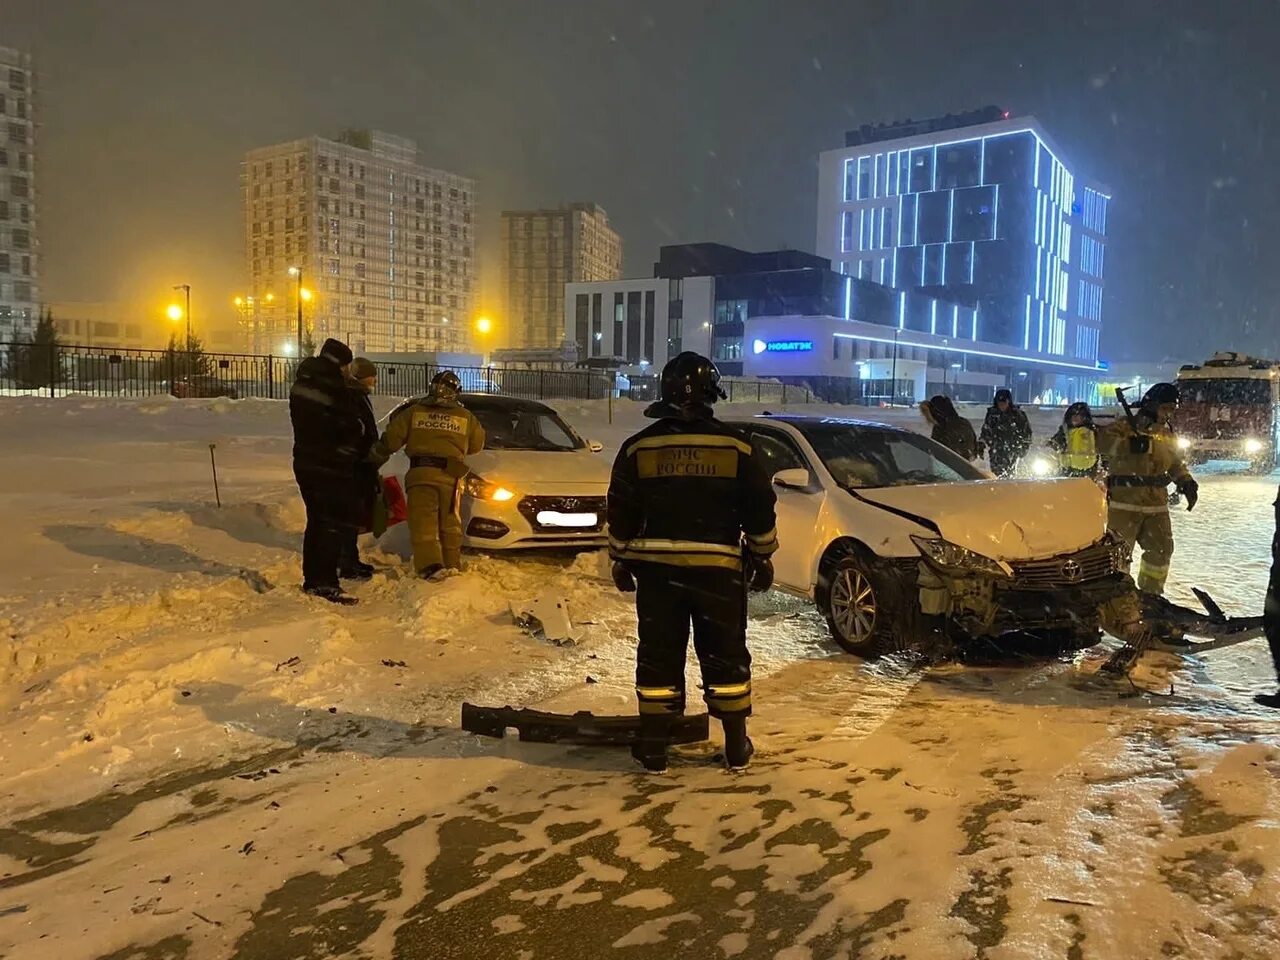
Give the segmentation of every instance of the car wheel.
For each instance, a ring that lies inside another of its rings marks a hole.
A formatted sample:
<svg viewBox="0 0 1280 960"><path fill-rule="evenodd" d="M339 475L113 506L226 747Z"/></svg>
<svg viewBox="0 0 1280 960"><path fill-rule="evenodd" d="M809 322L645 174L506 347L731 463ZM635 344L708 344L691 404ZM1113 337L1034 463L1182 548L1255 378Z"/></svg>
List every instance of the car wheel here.
<svg viewBox="0 0 1280 960"><path fill-rule="evenodd" d="M890 588L887 579L859 556L850 554L840 558L830 565L822 575L819 592L820 607L826 619L833 639L845 651L861 657L874 658L895 649L893 624L902 617L896 608L895 591Z"/></svg>

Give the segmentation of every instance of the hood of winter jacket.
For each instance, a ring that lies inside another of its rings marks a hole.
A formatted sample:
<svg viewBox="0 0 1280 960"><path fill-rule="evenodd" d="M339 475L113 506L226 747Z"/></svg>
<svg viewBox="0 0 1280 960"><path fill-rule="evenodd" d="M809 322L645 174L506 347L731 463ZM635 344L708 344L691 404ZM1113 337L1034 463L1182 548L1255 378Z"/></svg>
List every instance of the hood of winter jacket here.
<svg viewBox="0 0 1280 960"><path fill-rule="evenodd" d="M1092 413L1088 404L1083 402L1077 402L1072 404L1066 409L1063 419L1063 424L1066 429L1072 429L1071 418L1078 413L1083 415L1084 422L1080 425L1091 429L1095 429Z"/></svg>

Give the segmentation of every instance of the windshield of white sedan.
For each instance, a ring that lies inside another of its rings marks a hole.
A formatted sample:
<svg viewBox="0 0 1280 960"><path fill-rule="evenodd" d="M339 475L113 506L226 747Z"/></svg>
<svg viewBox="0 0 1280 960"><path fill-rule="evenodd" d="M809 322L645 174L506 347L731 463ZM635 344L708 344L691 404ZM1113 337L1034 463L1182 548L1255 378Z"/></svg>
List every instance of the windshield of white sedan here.
<svg viewBox="0 0 1280 960"><path fill-rule="evenodd" d="M956 482L982 479L982 474L965 460L933 441L911 432L828 424L803 428L804 434L826 468L841 485L851 488L864 488Z"/></svg>
<svg viewBox="0 0 1280 960"><path fill-rule="evenodd" d="M538 451L569 451L583 448L585 444L562 420L549 412L527 409L472 408L472 412L480 421L485 431L485 449L531 450Z"/></svg>

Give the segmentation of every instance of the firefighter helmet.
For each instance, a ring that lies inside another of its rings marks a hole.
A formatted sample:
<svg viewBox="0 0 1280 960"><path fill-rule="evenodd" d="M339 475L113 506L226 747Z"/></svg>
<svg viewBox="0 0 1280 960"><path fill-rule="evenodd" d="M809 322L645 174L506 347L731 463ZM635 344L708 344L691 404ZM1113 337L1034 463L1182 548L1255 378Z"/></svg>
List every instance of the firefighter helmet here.
<svg viewBox="0 0 1280 960"><path fill-rule="evenodd" d="M435 399L450 401L456 399L462 390L462 384L457 374L450 370L442 370L433 377L429 390L429 395Z"/></svg>
<svg viewBox="0 0 1280 960"><path fill-rule="evenodd" d="M691 351L685 351L671 360L664 366L661 376L660 396L663 403L675 408L714 404L717 400L726 399L726 394L719 385L721 377L715 363L703 356Z"/></svg>

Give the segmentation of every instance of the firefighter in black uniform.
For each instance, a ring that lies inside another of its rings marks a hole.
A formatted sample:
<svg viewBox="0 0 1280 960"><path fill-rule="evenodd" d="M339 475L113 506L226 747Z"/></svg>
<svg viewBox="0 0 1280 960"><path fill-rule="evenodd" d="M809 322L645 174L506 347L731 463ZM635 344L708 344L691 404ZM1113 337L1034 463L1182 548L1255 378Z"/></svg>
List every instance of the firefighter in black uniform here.
<svg viewBox="0 0 1280 960"><path fill-rule="evenodd" d="M721 721L725 735L725 760L731 769L745 768L754 750L745 727L751 711L750 655L746 643L746 591L768 591L774 577L770 556L776 549L775 496L769 479L747 440L737 430L714 419L713 404L725 396L715 364L694 352L684 352L669 362L661 373L661 399L646 409L644 414L659 421L626 441L615 459L608 495L607 515L614 582L622 592L636 592L639 643L637 653L636 686L642 731L632 754L648 771L664 771L670 724L685 708L684 666L691 622L709 713Z"/></svg>

